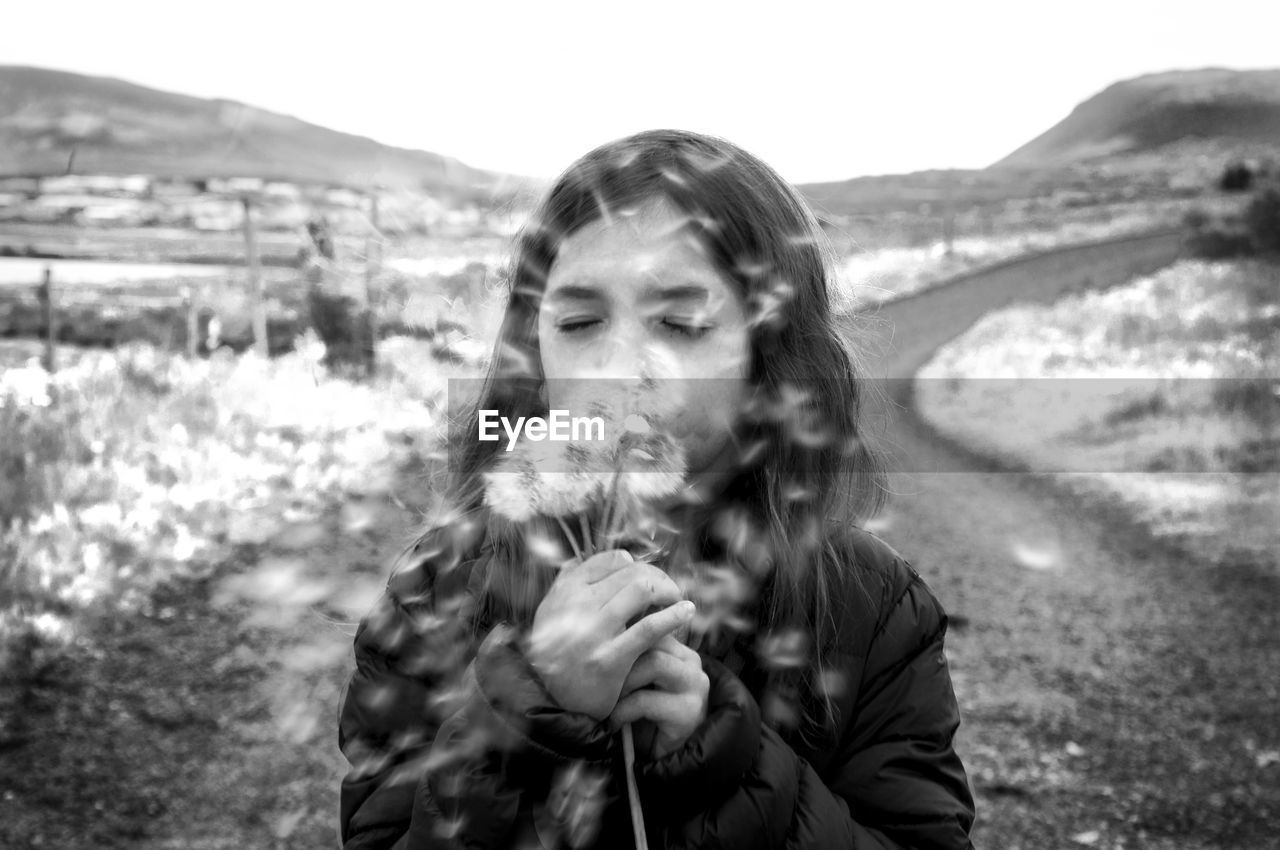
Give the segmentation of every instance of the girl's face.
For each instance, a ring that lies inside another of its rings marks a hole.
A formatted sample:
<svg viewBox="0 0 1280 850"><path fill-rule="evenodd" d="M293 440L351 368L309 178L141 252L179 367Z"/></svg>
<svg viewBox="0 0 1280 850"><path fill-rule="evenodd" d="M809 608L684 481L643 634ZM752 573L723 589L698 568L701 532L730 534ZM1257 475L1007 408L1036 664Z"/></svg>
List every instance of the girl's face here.
<svg viewBox="0 0 1280 850"><path fill-rule="evenodd" d="M728 433L745 395L750 359L749 320L731 282L722 277L693 233L684 227L689 218L665 199L657 199L584 226L563 240L549 275L538 318L541 361L546 384L548 406L580 415L594 387L601 390L601 379L631 379L647 375L677 380L660 382L659 393L672 392L675 411L664 424L684 444L690 472L723 469L729 457Z"/></svg>

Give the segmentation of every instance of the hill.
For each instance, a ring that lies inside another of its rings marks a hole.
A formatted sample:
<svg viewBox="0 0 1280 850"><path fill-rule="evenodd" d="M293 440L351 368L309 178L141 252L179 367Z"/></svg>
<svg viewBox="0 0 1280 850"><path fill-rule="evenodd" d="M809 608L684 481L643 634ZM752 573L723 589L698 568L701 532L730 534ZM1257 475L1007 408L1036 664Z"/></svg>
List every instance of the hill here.
<svg viewBox="0 0 1280 850"><path fill-rule="evenodd" d="M1124 155L1141 155L1158 151L1175 156L1190 154L1198 142L1213 149L1273 150L1280 145L1280 69L1243 71L1220 69L1203 69L1152 74L1116 83L1077 106L1066 118L996 163L995 167L1043 168Z"/></svg>
<svg viewBox="0 0 1280 850"><path fill-rule="evenodd" d="M363 188L372 184L423 190L454 200L490 198L494 193L517 192L529 183L523 179L477 169L440 154L383 145L371 139L334 130L230 100L201 98L157 90L121 80L29 67L0 65L0 175L46 175L66 173L70 161L77 174L147 174L170 177L252 177Z"/></svg>

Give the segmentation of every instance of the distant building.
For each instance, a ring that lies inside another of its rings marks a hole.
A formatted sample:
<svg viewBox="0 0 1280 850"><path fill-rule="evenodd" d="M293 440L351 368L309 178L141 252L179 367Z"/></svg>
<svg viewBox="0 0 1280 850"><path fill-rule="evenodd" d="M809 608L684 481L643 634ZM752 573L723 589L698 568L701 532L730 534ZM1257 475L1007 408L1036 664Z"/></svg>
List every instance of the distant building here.
<svg viewBox="0 0 1280 850"><path fill-rule="evenodd" d="M161 206L152 202L123 199L111 199L84 207L79 216L80 221L88 225L113 226L140 226L155 222L160 218Z"/></svg>
<svg viewBox="0 0 1280 850"><path fill-rule="evenodd" d="M263 186L262 193L267 198L286 201L298 201L302 198L302 193L300 189L296 184L280 181L272 181L267 183Z"/></svg>
<svg viewBox="0 0 1280 850"><path fill-rule="evenodd" d="M248 193L258 193L263 190L265 181L260 178L246 177L233 177L229 178L211 178L206 182L208 193L221 194L232 194L236 195Z"/></svg>
<svg viewBox="0 0 1280 850"><path fill-rule="evenodd" d="M42 194L91 194L118 197L141 197L149 194L151 187L151 178L144 175L118 176L111 175L67 175L43 178L39 190Z"/></svg>
<svg viewBox="0 0 1280 850"><path fill-rule="evenodd" d="M311 213L310 208L300 203L275 203L256 206L255 219L263 229L274 230L296 230L304 227Z"/></svg>
<svg viewBox="0 0 1280 850"><path fill-rule="evenodd" d="M152 186L152 196L159 199L184 198L193 198L201 195L201 188L191 181L180 178L165 178L155 180Z"/></svg>
<svg viewBox="0 0 1280 850"><path fill-rule="evenodd" d="M235 231L243 225L243 210L241 204L237 201L218 199L203 199L182 205L182 210L195 229L211 231Z"/></svg>

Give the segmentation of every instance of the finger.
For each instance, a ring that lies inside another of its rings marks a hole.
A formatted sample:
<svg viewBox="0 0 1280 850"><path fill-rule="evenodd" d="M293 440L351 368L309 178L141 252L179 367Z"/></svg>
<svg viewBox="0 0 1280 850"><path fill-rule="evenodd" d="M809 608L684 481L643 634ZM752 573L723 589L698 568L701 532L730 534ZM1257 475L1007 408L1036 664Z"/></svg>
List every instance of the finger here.
<svg viewBox="0 0 1280 850"><path fill-rule="evenodd" d="M679 587L669 580L663 581L649 575L627 584L603 605L601 609L604 615L625 628L641 617L648 609L668 606L680 601L682 597Z"/></svg>
<svg viewBox="0 0 1280 850"><path fill-rule="evenodd" d="M581 563L580 569L574 571L577 577L589 584L596 582L620 570L624 569L634 562L634 557L626 549L612 549L594 554Z"/></svg>
<svg viewBox="0 0 1280 850"><path fill-rule="evenodd" d="M591 585L592 590L600 599L610 600L630 584L647 582L657 585L665 585L680 594L681 599L684 595L678 583L660 568L649 564L635 562L620 570L614 572Z"/></svg>
<svg viewBox="0 0 1280 850"><path fill-rule="evenodd" d="M693 603L688 601L679 601L644 617L610 642L609 651L614 657L627 664L634 664L635 659L664 636L689 623L696 609Z"/></svg>
<svg viewBox="0 0 1280 850"><path fill-rule="evenodd" d="M658 690L638 690L618 700L608 719L613 728L619 728L626 723L647 719L661 726L673 726L685 723L689 699L682 694L673 694Z"/></svg>
<svg viewBox="0 0 1280 850"><path fill-rule="evenodd" d="M700 665L700 659L697 653L678 639L679 630L662 636L651 648L650 651L660 651L671 655L682 662L691 660L696 662Z"/></svg>
<svg viewBox="0 0 1280 850"><path fill-rule="evenodd" d="M687 661L671 653L654 648L647 651L638 658L625 679L622 689L623 695L651 685L669 692L681 692L694 689L696 671L690 669Z"/></svg>

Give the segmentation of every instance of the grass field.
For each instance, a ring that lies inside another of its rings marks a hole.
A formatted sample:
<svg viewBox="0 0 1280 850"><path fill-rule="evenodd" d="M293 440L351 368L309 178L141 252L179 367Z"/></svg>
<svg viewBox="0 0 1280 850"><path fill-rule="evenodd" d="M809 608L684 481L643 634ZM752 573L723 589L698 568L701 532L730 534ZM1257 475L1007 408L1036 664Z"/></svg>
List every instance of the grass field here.
<svg viewBox="0 0 1280 850"><path fill-rule="evenodd" d="M1048 307L1014 307L989 315L939 353L917 376L916 398L923 415L935 428L966 443L1022 461L1031 468L1061 472L1068 485L1096 498L1118 498L1162 533L1191 539L1209 556L1233 549L1263 554L1280 550L1274 518L1280 509L1280 268L1263 263L1211 263L1185 260L1157 274L1107 292L1076 294Z"/></svg>

